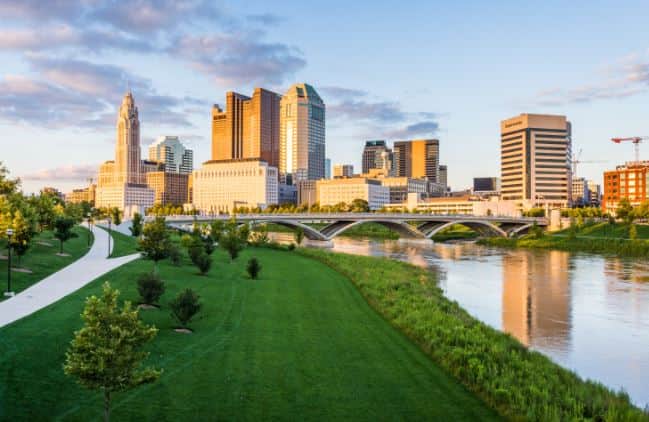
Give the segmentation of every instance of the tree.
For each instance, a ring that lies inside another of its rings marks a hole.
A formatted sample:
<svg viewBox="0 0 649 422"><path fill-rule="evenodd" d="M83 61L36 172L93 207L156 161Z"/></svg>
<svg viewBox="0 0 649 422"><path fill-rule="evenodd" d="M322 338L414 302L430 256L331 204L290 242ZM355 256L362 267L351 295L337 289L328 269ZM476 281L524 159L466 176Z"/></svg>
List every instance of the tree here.
<svg viewBox="0 0 649 422"><path fill-rule="evenodd" d="M622 198L619 202L616 211L617 218L622 219L626 224L630 224L633 220L634 217L633 212L633 208L630 202L627 198Z"/></svg>
<svg viewBox="0 0 649 422"><path fill-rule="evenodd" d="M231 262L237 258L240 251L243 250L247 242L249 234L250 233L247 225L243 224L240 228L234 218L229 221L220 237L220 244L228 253L231 259Z"/></svg>
<svg viewBox="0 0 649 422"><path fill-rule="evenodd" d="M199 300L199 296L191 289L185 289L183 292L179 293L177 297L169 304L172 312L172 317L180 324L182 328L188 328L188 324L191 320L200 310L202 306Z"/></svg>
<svg viewBox="0 0 649 422"><path fill-rule="evenodd" d="M139 293L143 304L152 305L156 304L165 291L165 285L158 274L152 272L140 275L138 279L138 293Z"/></svg>
<svg viewBox="0 0 649 422"><path fill-rule="evenodd" d="M161 371L149 367L141 369L142 362L150 355L141 348L156 336L157 328L145 325L139 318L137 309L132 309L130 301L125 302L122 309L118 308L119 291L111 288L107 281L103 287L103 295L99 298L93 295L87 299L82 318L85 325L76 332L67 352L63 372L73 377L83 386L92 390L102 390L104 398L104 419L109 422L111 398L114 393L127 390L143 384L153 382L159 378Z"/></svg>
<svg viewBox="0 0 649 422"><path fill-rule="evenodd" d="M629 229L629 239L634 240L638 239L637 238L637 229L635 224L630 224Z"/></svg>
<svg viewBox="0 0 649 422"><path fill-rule="evenodd" d="M14 215L12 226L14 232L12 236L10 245L18 258L18 265L20 265L21 259L30 247L33 234L33 232L28 221L24 218L21 211L17 210Z"/></svg>
<svg viewBox="0 0 649 422"><path fill-rule="evenodd" d="M141 216L138 212L134 213L132 221L131 226L129 229L133 237L138 237L142 234L143 226L143 221L142 214Z"/></svg>
<svg viewBox="0 0 649 422"><path fill-rule="evenodd" d="M294 232L294 236L295 240L299 247L300 244L301 245L305 235L304 233L304 229L301 227L297 227L295 231Z"/></svg>
<svg viewBox="0 0 649 422"><path fill-rule="evenodd" d="M247 264L247 271L251 279L257 279L258 275L261 270L261 265L256 257L251 257Z"/></svg>
<svg viewBox="0 0 649 422"><path fill-rule="evenodd" d="M72 231L72 229L75 225L75 221L71 218L63 216L58 216L54 221L54 237L60 241L60 254L64 253L63 252L63 243L70 239L77 237L77 234Z"/></svg>
<svg viewBox="0 0 649 422"><path fill-rule="evenodd" d="M109 216L111 219L113 224L116 225L120 225L121 223L121 211L116 207L114 207L109 210Z"/></svg>
<svg viewBox="0 0 649 422"><path fill-rule="evenodd" d="M369 212L370 210L368 202L367 200L357 198L357 199L352 200L351 205L351 211L354 212Z"/></svg>
<svg viewBox="0 0 649 422"><path fill-rule="evenodd" d="M225 229L225 223L221 220L216 220L211 223L210 228L210 233L212 237L216 242L220 242L220 238Z"/></svg>
<svg viewBox="0 0 649 422"><path fill-rule="evenodd" d="M10 195L17 192L20 185L20 179L9 179L9 170L4 166L2 162L0 162L0 195Z"/></svg>
<svg viewBox="0 0 649 422"><path fill-rule="evenodd" d="M171 241L166 226L164 217L156 217L154 221L146 223L143 229L143 236L138 242L144 258L152 260L154 263L154 272L157 272L157 265L159 261L168 257L171 246Z"/></svg>
<svg viewBox="0 0 649 422"><path fill-rule="evenodd" d="M195 256L192 260L195 265L199 270L201 275L206 275L209 271L211 267L212 263L212 258L205 252L201 251L198 255Z"/></svg>

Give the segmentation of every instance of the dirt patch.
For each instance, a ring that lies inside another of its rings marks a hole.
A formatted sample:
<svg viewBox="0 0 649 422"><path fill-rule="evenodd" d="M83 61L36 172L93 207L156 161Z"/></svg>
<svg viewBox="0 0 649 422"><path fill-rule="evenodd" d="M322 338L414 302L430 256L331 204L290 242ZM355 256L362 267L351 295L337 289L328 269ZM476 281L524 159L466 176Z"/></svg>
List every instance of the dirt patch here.
<svg viewBox="0 0 649 422"><path fill-rule="evenodd" d="M13 267L12 270L12 271L21 273L32 274L33 272L32 270L25 268L17 268Z"/></svg>
<svg viewBox="0 0 649 422"><path fill-rule="evenodd" d="M39 245L50 247L51 247L55 246L51 243L43 241L37 241L39 242L35 242Z"/></svg>
<svg viewBox="0 0 649 422"><path fill-rule="evenodd" d="M68 257L72 255L65 253L56 253L56 256L64 257Z"/></svg>
<svg viewBox="0 0 649 422"><path fill-rule="evenodd" d="M192 334L193 332L192 330L185 328L174 328L174 331L178 333L187 334Z"/></svg>
<svg viewBox="0 0 649 422"><path fill-rule="evenodd" d="M159 306L155 305L143 304L139 304L138 307L139 309L148 310L155 309L159 309Z"/></svg>

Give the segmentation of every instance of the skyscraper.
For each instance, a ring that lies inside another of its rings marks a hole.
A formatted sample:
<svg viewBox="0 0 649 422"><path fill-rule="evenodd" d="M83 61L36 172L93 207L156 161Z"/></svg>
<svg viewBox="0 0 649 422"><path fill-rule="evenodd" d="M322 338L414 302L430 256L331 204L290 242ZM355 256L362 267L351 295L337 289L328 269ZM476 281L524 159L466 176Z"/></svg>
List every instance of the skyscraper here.
<svg viewBox="0 0 649 422"><path fill-rule="evenodd" d="M241 159L260 159L277 168L279 161L279 110L280 96L274 92L259 88L255 88L252 98L235 92L227 92L226 97L226 110L221 109L217 104L212 107L212 160Z"/></svg>
<svg viewBox="0 0 649 422"><path fill-rule="evenodd" d="M353 177L354 173L353 165L349 164L338 164L333 166L333 177L336 178L340 178Z"/></svg>
<svg viewBox="0 0 649 422"><path fill-rule="evenodd" d="M366 141L362 157L362 170L363 174L368 174L370 169L383 169L385 166L384 160L387 158L390 162L388 168L392 171L392 151L387 146L385 140L369 140L371 141Z"/></svg>
<svg viewBox="0 0 649 422"><path fill-rule="evenodd" d="M438 172L438 178L437 183L446 188L448 187L448 169L447 165L439 165Z"/></svg>
<svg viewBox="0 0 649 422"><path fill-rule="evenodd" d="M138 111L130 90L124 97L118 113L116 128L117 132L115 159L102 164L99 170L96 194L96 204L97 208L108 207L116 207L123 211L127 217L137 211L143 213L145 209L152 206L154 201L154 191L147 187L144 165L141 159L140 142L140 125Z"/></svg>
<svg viewBox="0 0 649 422"><path fill-rule="evenodd" d="M426 139L422 140L400 141L394 143L393 153L394 159L394 171L396 176L418 178L427 178L430 182L438 183L439 177L439 140L435 139Z"/></svg>
<svg viewBox="0 0 649 422"><path fill-rule="evenodd" d="M302 180L317 180L325 177L325 104L312 86L304 83L292 85L281 99L280 106L280 161L279 165L280 175L283 179L291 178L293 183Z"/></svg>
<svg viewBox="0 0 649 422"><path fill-rule="evenodd" d="M332 176L332 174L331 159L327 158L325 160L325 177L326 179L330 179Z"/></svg>
<svg viewBox="0 0 649 422"><path fill-rule="evenodd" d="M501 121L501 188L502 198L506 200L528 200L562 206L568 205L571 200L571 126L565 116L529 114L522 115Z"/></svg>
<svg viewBox="0 0 649 422"><path fill-rule="evenodd" d="M184 147L177 136L160 136L154 143L149 146L149 160L164 164L164 168L165 172L187 174L191 174L193 167L193 151Z"/></svg>

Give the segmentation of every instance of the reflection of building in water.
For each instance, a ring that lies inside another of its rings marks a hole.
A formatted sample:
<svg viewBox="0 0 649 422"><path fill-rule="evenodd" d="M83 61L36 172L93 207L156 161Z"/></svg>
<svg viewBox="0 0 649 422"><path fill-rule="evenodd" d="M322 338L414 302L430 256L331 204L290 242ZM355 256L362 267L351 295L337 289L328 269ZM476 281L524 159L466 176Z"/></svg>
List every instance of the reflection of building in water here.
<svg viewBox="0 0 649 422"><path fill-rule="evenodd" d="M612 257L607 257L605 263L604 272L609 288L615 289L614 284L620 281L630 281L634 283L641 283L649 281L649 264L636 260L623 259Z"/></svg>
<svg viewBox="0 0 649 422"><path fill-rule="evenodd" d="M511 334L526 345L549 347L559 350L565 350L564 346L568 342L571 325L571 317L570 284L568 268L570 255L566 252L554 251L539 253L532 251L516 251L503 256L503 291L502 320L503 330Z"/></svg>

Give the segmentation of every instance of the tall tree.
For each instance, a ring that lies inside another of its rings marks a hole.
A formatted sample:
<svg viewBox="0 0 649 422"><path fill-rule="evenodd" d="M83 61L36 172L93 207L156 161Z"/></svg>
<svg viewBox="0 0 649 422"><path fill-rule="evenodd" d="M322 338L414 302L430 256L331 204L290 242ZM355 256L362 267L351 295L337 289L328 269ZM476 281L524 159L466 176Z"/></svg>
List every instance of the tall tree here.
<svg viewBox="0 0 649 422"><path fill-rule="evenodd" d="M168 257L171 249L171 240L166 225L164 217L160 216L155 218L155 220L145 224L143 230L143 236L138 242L144 257L153 261L154 263L154 272L157 273L157 262Z"/></svg>
<svg viewBox="0 0 649 422"><path fill-rule="evenodd" d="M63 254L63 243L72 238L77 237L77 234L72 231L73 226L74 227L75 223L74 219L67 217L62 216L58 217L54 221L54 237L60 241L60 253Z"/></svg>
<svg viewBox="0 0 649 422"><path fill-rule="evenodd" d="M12 226L14 232L11 238L10 246L18 258L18 265L20 265L21 259L30 248L33 235L33 231L29 221L24 218L22 211L17 210L14 215Z"/></svg>
<svg viewBox="0 0 649 422"><path fill-rule="evenodd" d="M5 165L0 161L0 195L8 195L13 194L17 192L20 185L20 179L9 179L9 171Z"/></svg>
<svg viewBox="0 0 649 422"><path fill-rule="evenodd" d="M133 309L130 302L125 302L121 310L118 306L119 291L111 288L107 281L103 287L103 295L99 298L93 295L87 299L82 317L84 325L75 335L66 354L66 361L64 365L64 371L67 375L75 377L80 384L89 389L102 391L104 398L104 419L109 422L111 398L114 393L130 389L142 384L153 382L159 378L161 371L149 367L141 369L142 362L150 355L141 348L157 335L156 327L145 325L139 318L137 309Z"/></svg>

